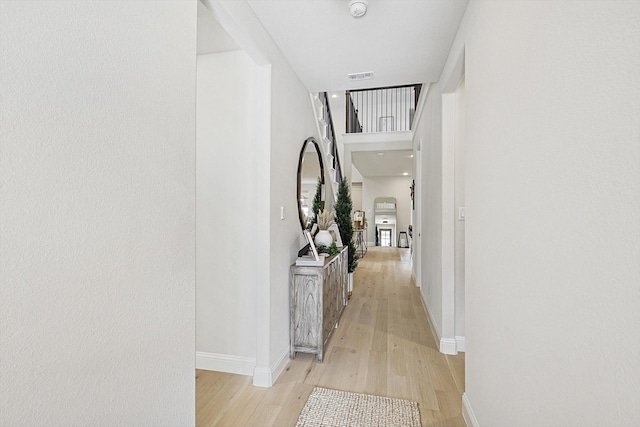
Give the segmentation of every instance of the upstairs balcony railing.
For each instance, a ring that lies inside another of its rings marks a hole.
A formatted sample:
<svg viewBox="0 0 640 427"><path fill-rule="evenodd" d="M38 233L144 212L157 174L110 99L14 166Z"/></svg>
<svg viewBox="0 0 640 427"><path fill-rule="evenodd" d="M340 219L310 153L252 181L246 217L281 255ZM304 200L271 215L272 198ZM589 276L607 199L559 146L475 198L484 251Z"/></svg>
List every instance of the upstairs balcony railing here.
<svg viewBox="0 0 640 427"><path fill-rule="evenodd" d="M415 84L402 86L370 89L352 90L346 92L346 127L347 133L363 133L409 131L411 128L422 84Z"/></svg>

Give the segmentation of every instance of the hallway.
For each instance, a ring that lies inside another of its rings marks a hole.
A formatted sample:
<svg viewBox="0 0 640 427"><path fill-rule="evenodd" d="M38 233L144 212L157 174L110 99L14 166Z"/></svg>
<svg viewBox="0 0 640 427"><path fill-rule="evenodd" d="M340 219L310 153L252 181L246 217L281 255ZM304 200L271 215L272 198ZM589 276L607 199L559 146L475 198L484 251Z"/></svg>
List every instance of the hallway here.
<svg viewBox="0 0 640 427"><path fill-rule="evenodd" d="M416 400L419 405L423 427L456 427L465 425L461 415L461 396L464 389L464 352L454 357L439 353L416 287L411 278L410 254L408 249L372 247L361 261L355 273L353 294L342 316L340 325L326 346L324 363L318 363L313 355L298 353L272 388L260 388L252 386L252 377L200 370L196 371L196 426L293 426L308 396L316 385L329 388Z"/></svg>

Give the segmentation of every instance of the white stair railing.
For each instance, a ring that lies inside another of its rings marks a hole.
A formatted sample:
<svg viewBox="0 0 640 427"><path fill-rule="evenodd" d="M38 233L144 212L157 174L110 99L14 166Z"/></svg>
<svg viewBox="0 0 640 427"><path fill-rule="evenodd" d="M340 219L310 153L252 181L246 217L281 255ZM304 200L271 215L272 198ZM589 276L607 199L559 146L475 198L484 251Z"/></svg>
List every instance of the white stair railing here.
<svg viewBox="0 0 640 427"><path fill-rule="evenodd" d="M334 202L337 197L339 183L342 178L342 172L339 160L332 120L327 98L325 92L317 93L311 95L312 104L318 128L318 132L322 141L321 145L323 149L325 160L326 169L329 174L329 180L333 194Z"/></svg>

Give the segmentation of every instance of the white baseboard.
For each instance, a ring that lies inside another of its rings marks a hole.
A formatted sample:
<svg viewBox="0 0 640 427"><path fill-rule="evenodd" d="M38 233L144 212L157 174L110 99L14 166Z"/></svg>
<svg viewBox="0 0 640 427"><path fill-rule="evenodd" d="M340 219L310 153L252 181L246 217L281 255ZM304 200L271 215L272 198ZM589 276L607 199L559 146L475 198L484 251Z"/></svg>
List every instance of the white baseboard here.
<svg viewBox="0 0 640 427"><path fill-rule="evenodd" d="M269 367L260 366L256 366L256 367L253 373L253 385L259 387L271 387L273 384L273 379L271 373L271 371Z"/></svg>
<svg viewBox="0 0 640 427"><path fill-rule="evenodd" d="M289 351L290 349L288 344L281 352L279 357L272 363L271 368L272 376L274 384L275 382L286 368L290 360L289 357Z"/></svg>
<svg viewBox="0 0 640 427"><path fill-rule="evenodd" d="M427 314L431 330L435 338L439 343L440 339L440 336L438 332L436 327L437 323L435 321L431 312L428 307L428 305L424 299L424 297L420 291L421 300L423 307L425 310Z"/></svg>
<svg viewBox="0 0 640 427"><path fill-rule="evenodd" d="M270 367L256 366L254 370L253 385L259 387L271 387L286 368L286 367L289 362L289 346L286 346L280 353L279 357L276 358Z"/></svg>
<svg viewBox="0 0 640 427"><path fill-rule="evenodd" d="M481 427L473 411L467 395L466 393L463 393L462 400L462 415L464 420L467 427Z"/></svg>
<svg viewBox="0 0 640 427"><path fill-rule="evenodd" d="M457 351L460 352L465 352L465 348L466 346L465 341L465 337L463 336L455 336L456 346Z"/></svg>
<svg viewBox="0 0 640 427"><path fill-rule="evenodd" d="M224 372L242 375L253 375L256 364L255 358L228 355L222 354L203 352L196 351L196 369L216 371Z"/></svg>
<svg viewBox="0 0 640 427"><path fill-rule="evenodd" d="M202 352L196 352L196 369L224 372L229 373L242 375L253 376L253 385L261 387L271 387L285 369L289 361L289 347L287 346L281 352L279 357L268 367L261 366L257 366L255 358L235 356L214 353Z"/></svg>
<svg viewBox="0 0 640 427"><path fill-rule="evenodd" d="M439 349L441 353L449 355L456 355L457 351L456 340L452 338L440 338L439 343Z"/></svg>
<svg viewBox="0 0 640 427"><path fill-rule="evenodd" d="M437 324L422 295L422 293L420 293L423 306L427 314L429 319L429 323L433 334L436 340L439 344L439 351L444 354L455 355L457 354L457 344L455 338L445 338L441 337L436 327Z"/></svg>

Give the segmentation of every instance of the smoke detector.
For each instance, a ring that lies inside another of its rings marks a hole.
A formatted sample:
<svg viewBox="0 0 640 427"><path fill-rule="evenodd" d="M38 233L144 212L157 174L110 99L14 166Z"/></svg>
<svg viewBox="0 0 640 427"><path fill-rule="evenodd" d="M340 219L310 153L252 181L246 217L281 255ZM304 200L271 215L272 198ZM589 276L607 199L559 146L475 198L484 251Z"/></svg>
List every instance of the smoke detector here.
<svg viewBox="0 0 640 427"><path fill-rule="evenodd" d="M361 17L365 15L367 11L368 1L366 0L350 0L349 3L349 9L352 16L356 18Z"/></svg>

